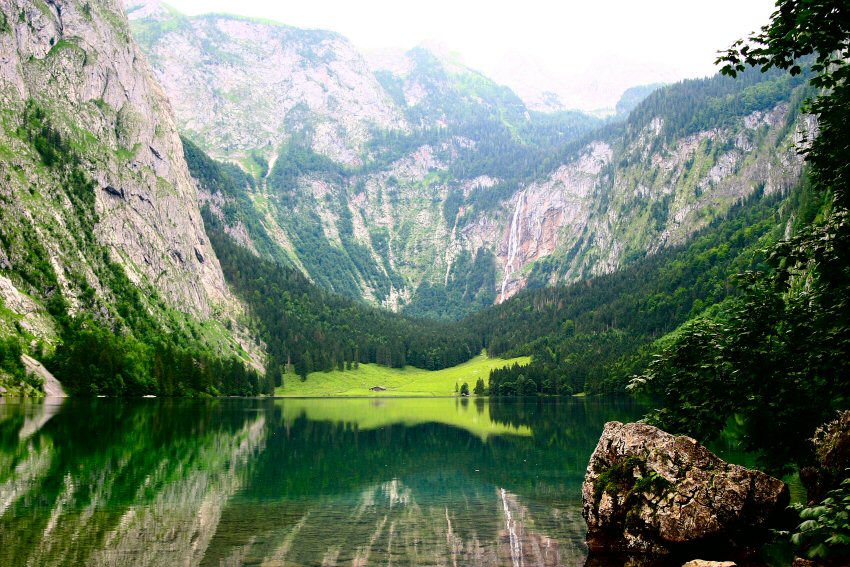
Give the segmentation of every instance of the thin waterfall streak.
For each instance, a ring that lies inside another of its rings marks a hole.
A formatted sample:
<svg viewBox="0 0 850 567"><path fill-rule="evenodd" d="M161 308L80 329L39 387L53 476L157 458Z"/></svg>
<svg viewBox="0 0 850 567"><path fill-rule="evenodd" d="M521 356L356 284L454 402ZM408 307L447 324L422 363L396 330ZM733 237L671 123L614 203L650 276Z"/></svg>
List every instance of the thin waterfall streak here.
<svg viewBox="0 0 850 567"><path fill-rule="evenodd" d="M456 236L457 226L458 222L456 217L451 233L449 243L449 247L447 247L445 257L447 266L444 280L444 284L447 288L448 284L448 281L452 264L451 245L455 242Z"/></svg>
<svg viewBox="0 0 850 567"><path fill-rule="evenodd" d="M520 228L520 214L524 201L525 193L521 192L518 197L516 206L513 214L509 232L508 255L507 261L505 267L505 272L501 288L499 299L499 303L504 302L505 289L509 278L515 270L514 265L518 244Z"/></svg>

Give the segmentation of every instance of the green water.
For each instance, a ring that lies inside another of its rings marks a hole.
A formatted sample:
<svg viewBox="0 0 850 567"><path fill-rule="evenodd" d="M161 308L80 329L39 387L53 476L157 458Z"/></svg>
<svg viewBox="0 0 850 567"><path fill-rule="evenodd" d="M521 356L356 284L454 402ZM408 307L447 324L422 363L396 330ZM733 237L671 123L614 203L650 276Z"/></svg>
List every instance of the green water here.
<svg viewBox="0 0 850 567"><path fill-rule="evenodd" d="M216 401L148 400L69 400L62 404L0 404L0 566L89 565L266 565L270 566L367 565L583 565L586 556L580 490L587 462L606 420L635 420L644 410L629 400L557 400L526 402L438 399L214 400Z"/></svg>

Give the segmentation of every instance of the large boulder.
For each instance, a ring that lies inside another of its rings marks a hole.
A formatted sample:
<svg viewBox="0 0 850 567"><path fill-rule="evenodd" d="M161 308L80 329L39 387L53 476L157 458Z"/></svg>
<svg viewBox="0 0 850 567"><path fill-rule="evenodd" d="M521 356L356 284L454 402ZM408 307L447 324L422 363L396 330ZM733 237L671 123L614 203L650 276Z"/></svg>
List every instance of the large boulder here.
<svg viewBox="0 0 850 567"><path fill-rule="evenodd" d="M713 556L748 547L789 504L789 490L785 483L763 473L725 462L690 437L672 435L652 426L635 423L608 422L589 463L583 487L583 514L588 524L587 542L591 553L668 554L698 556L693 554L707 551Z"/></svg>

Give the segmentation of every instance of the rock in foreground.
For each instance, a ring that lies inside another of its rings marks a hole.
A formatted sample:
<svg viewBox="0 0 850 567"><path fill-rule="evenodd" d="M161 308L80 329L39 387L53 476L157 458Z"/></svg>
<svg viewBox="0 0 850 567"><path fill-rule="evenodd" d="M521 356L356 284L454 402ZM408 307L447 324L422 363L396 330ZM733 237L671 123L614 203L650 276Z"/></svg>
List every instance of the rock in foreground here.
<svg viewBox="0 0 850 567"><path fill-rule="evenodd" d="M591 552L619 553L682 554L705 550L715 553L747 547L789 503L789 491L785 483L763 473L727 463L688 436L673 436L653 426L633 423L608 422L589 463L583 487L583 514L588 524L587 542Z"/></svg>

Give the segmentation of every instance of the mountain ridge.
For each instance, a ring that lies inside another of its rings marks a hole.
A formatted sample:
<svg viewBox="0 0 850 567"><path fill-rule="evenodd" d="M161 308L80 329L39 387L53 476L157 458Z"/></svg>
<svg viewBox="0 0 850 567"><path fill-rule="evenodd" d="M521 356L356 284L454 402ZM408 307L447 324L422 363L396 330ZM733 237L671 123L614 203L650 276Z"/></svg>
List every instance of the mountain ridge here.
<svg viewBox="0 0 850 567"><path fill-rule="evenodd" d="M638 103L621 120L604 122L576 113L530 113L518 96L479 73L420 47L403 53L401 71L376 75L343 36L223 16L186 18L158 3L147 3L132 27L145 40L151 66L132 39L130 25L117 4L71 3L62 8L5 0L0 36L12 55L0 68L3 126L0 136L0 175L5 177L0 235L0 332L20 337L31 353L44 353L77 393L254 394L272 391L286 373L339 369L357 362L444 367L480 353L485 335L459 325L402 317L360 304L361 300L418 318L458 319L497 303L509 305L520 290L604 281L599 278L681 247L746 204L768 216L800 182L804 165L793 145L816 130L813 120L799 114L807 73L793 79L778 72L743 74L736 82L719 76L637 92ZM252 111L267 102L281 120L273 123ZM252 98L223 96L235 88L251 93ZM176 115L153 73L165 81ZM186 90L198 85L207 90L190 99ZM268 124L258 137L252 129L257 120ZM226 254L226 274L217 254Z"/></svg>
<svg viewBox="0 0 850 567"><path fill-rule="evenodd" d="M339 292L421 316L437 313L453 318L506 298L524 287L564 283L609 272L641 256L681 242L764 184L767 192L786 192L800 178L801 160L789 147L811 124L799 123L796 108L801 82L782 82L774 74L736 83L717 77L644 90L631 118L594 131L589 125L567 137L568 143L541 144L539 158L520 145L503 145L518 131L501 122L460 122L455 127L410 134L390 133L377 137L375 155L390 155L361 168L338 167L317 157L307 145L288 145L271 168L270 174L248 195L274 218L273 231L286 236L280 243L314 281ZM699 102L701 124L680 124L682 103L688 96ZM330 274L314 262L316 256L339 257L334 266L348 265L347 274ZM520 175L512 163L537 163ZM472 280L494 282L469 291L470 270ZM529 135L541 137L539 126L524 126ZM507 148L509 159L498 163L500 148ZM477 272L473 260L481 257Z"/></svg>

